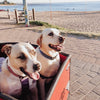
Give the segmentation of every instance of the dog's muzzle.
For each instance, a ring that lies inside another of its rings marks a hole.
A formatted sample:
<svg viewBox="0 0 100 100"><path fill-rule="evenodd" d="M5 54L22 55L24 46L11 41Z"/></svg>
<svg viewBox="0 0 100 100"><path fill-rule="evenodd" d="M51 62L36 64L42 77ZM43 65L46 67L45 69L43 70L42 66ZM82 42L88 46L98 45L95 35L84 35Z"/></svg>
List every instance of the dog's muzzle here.
<svg viewBox="0 0 100 100"><path fill-rule="evenodd" d="M54 50L57 51L61 51L62 46L61 45L57 45L49 44L49 47Z"/></svg>
<svg viewBox="0 0 100 100"><path fill-rule="evenodd" d="M33 72L29 72L25 69L22 67L20 67L20 71L24 73L24 74L32 79L37 80L41 77L40 76L39 72L41 68L40 69L40 64L35 64L33 67Z"/></svg>
<svg viewBox="0 0 100 100"><path fill-rule="evenodd" d="M59 44L57 45L51 44L47 45L52 49L56 51L61 51L62 47L62 45L64 42L65 38L60 36L59 35L58 41L59 39Z"/></svg>
<svg viewBox="0 0 100 100"><path fill-rule="evenodd" d="M41 67L39 63L33 65L33 70L36 71L40 71Z"/></svg>

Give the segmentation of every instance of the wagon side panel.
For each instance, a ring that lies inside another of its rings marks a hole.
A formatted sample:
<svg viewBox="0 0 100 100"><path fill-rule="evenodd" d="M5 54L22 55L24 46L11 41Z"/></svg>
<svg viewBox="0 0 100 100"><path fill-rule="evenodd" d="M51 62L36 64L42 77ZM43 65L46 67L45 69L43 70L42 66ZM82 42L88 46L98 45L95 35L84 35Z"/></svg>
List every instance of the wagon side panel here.
<svg viewBox="0 0 100 100"><path fill-rule="evenodd" d="M70 73L70 59L69 59L65 61L65 65L64 63L63 66L64 70L63 68L59 74L61 75L58 75L58 77L55 82L56 82L52 89L54 89L50 91L52 92L50 95L47 99L48 100L67 100L69 92L69 87Z"/></svg>

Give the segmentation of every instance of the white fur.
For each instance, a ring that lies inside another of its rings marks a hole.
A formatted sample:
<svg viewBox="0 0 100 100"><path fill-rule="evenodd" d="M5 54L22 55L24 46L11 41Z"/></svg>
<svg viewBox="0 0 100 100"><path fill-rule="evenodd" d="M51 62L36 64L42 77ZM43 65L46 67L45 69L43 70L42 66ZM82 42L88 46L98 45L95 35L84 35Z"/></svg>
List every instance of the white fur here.
<svg viewBox="0 0 100 100"><path fill-rule="evenodd" d="M37 56L38 54L37 58L41 63L42 64L42 68L40 72L42 75L49 77L55 75L55 72L56 74L59 67L59 60L60 62L59 54L57 54L57 57L53 60L51 60L47 58L42 55L41 54L39 50L39 48L37 48ZM52 53L52 55L53 55L53 54ZM55 55L55 54L54 53L54 55Z"/></svg>
<svg viewBox="0 0 100 100"><path fill-rule="evenodd" d="M59 43L60 31L56 29L52 28L48 28L44 30L38 39L37 42L39 46L36 50L37 52L37 59L41 62L42 66L42 68L40 72L40 74L44 75L44 76L48 77L56 75L57 72L60 65L60 61L59 52L52 49L47 45L52 44L57 45L61 44ZM41 94L41 100L45 100L45 83L48 82L48 79L44 79L40 78L39 81L40 86L41 84L40 88ZM55 59L51 60L43 56L40 52L40 50L47 55L51 57L55 57ZM48 34L50 33L53 32L53 36L49 36Z"/></svg>
<svg viewBox="0 0 100 100"><path fill-rule="evenodd" d="M21 72L19 68L21 67L25 68L26 66L26 71L30 73L34 73L33 67L33 63L34 64L40 63L39 64L41 63L38 61L37 60L35 52L36 52L34 48L28 43L19 43L17 44L16 44L12 46L11 47L11 52L9 56L8 54L8 56L4 61L2 65L2 71L0 73L0 91L4 93L6 93L10 95L17 96L21 94L21 88L22 90L20 79L21 78L17 77L11 73L8 69L8 66L10 66L10 67L14 73L15 73L20 76L24 76L22 77L27 76L22 72ZM35 91L36 90L37 92L36 87L36 83L37 82L33 83L33 79L30 79L29 77L29 88L33 90L31 91ZM17 58L22 52L24 53L26 57L27 57L25 61L19 61L21 60ZM37 100L37 96L36 98L33 99L36 100ZM37 94L36 92L35 94Z"/></svg>

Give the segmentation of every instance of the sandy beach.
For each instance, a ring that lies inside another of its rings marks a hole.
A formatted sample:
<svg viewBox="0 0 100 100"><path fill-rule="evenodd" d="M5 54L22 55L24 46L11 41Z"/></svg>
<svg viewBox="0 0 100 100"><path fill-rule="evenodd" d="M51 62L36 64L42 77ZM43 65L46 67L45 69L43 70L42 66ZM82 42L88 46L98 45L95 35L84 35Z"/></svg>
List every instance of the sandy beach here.
<svg viewBox="0 0 100 100"><path fill-rule="evenodd" d="M100 100L100 39L96 39L84 37L82 36L68 35L66 38L63 52L67 53L72 55L71 60L70 80L70 92L69 99L67 100ZM38 20L50 23L51 24L57 25L71 30L82 32L94 32L100 34L100 12L35 12L35 16L36 20ZM40 34L40 32L37 32L34 28L34 26L26 27L24 26L26 25L16 25L15 14L14 12L10 12L10 19L7 19L8 16L6 12L0 12L0 43L3 42L27 42L27 41L32 43L35 44L37 39ZM30 14L31 16L31 12L29 12ZM37 27L38 29L41 27Z"/></svg>
<svg viewBox="0 0 100 100"><path fill-rule="evenodd" d="M35 12L35 19L39 21L47 22L54 25L59 25L57 26L63 27L70 30L82 32L91 32L100 33L100 20L99 22L100 18L100 11L84 12L67 12L57 11L59 12L55 11L57 12ZM15 23L15 14L14 12L10 12L11 20L8 21L13 21L11 22ZM4 12L0 12L0 17L7 17L7 13L4 14ZM32 12L30 10L29 14L32 16Z"/></svg>
<svg viewBox="0 0 100 100"><path fill-rule="evenodd" d="M48 23L56 25L69 29L82 32L96 32L100 33L100 26L99 28L100 24L100 20L99 22L100 18L100 12L43 12L39 13L36 13L36 19L39 20L48 22Z"/></svg>

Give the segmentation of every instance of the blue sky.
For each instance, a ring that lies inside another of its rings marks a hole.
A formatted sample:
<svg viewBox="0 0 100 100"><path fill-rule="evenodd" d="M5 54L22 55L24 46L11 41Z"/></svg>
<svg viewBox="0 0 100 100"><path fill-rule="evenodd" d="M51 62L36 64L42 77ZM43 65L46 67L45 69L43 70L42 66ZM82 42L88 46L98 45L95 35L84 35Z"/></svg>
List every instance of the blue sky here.
<svg viewBox="0 0 100 100"><path fill-rule="evenodd" d="M100 0L31 0L27 0L28 3L49 3L51 1L52 3L57 2L77 2L81 1L85 2L90 1L100 1ZM7 1L15 3L22 3L23 0L7 0ZM0 2L4 1L5 0L0 0Z"/></svg>

